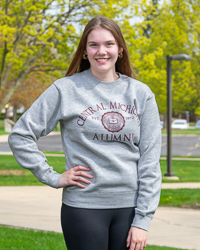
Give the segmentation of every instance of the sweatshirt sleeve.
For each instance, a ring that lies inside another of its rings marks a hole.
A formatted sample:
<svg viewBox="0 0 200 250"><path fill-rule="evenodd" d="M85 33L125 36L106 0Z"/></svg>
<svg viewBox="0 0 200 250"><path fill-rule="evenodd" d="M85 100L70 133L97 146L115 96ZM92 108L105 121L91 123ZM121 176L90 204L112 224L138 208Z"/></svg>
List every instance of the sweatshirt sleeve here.
<svg viewBox="0 0 200 250"><path fill-rule="evenodd" d="M57 188L61 175L54 171L52 167L48 165L47 160L44 154L38 149L37 142L40 137L48 134L54 129L58 122L60 118L60 95L58 90L54 84L52 84L32 105L22 116L17 122L10 133L8 140L9 144L14 156L17 161L23 168L28 169L32 172L39 181L52 187Z"/></svg>
<svg viewBox="0 0 200 250"><path fill-rule="evenodd" d="M139 141L140 158L138 162L138 181L139 186L137 202L137 206L135 210L135 216L133 221L132 226L136 227L141 228L148 231L149 225L152 218L159 203L160 198L161 182L161 173L159 159L160 159L161 145L161 132L159 115L157 106L154 95L146 101L145 109L140 121L141 130L140 131L140 143Z"/></svg>

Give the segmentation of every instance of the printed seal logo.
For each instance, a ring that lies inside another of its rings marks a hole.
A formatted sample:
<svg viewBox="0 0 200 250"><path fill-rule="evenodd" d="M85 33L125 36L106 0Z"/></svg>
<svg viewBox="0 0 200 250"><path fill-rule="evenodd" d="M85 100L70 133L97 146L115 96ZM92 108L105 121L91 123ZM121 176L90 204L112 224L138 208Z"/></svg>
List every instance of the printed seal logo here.
<svg viewBox="0 0 200 250"><path fill-rule="evenodd" d="M125 122L124 118L120 113L116 112L108 112L103 115L101 120L104 127L106 129L110 132L115 133L113 132L118 132L123 129L124 125L125 127Z"/></svg>

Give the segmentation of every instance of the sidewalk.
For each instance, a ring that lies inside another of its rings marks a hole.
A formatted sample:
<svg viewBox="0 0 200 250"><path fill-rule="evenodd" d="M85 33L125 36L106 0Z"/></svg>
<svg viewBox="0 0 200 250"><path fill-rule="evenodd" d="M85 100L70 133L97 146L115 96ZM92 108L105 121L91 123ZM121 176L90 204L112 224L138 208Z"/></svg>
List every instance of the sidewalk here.
<svg viewBox="0 0 200 250"><path fill-rule="evenodd" d="M8 140L8 135L0 135L0 142L7 142Z"/></svg>
<svg viewBox="0 0 200 250"><path fill-rule="evenodd" d="M48 186L17 186L15 187L0 187L0 225L4 225L50 231L61 232L60 217L60 213L62 189L54 189ZM159 207L156 212L154 218L151 223L148 236L148 245L158 245L165 246L188 249L195 249L200 250L200 210L186 209L179 208Z"/></svg>
<svg viewBox="0 0 200 250"><path fill-rule="evenodd" d="M162 183L162 189L177 189L186 188L193 189L200 188L200 182L190 182L184 183L178 182L180 183Z"/></svg>

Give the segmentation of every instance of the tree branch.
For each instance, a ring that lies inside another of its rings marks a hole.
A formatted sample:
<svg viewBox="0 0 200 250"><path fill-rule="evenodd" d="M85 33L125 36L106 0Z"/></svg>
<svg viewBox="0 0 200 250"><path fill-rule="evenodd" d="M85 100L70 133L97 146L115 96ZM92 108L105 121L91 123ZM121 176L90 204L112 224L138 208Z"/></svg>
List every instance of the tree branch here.
<svg viewBox="0 0 200 250"><path fill-rule="evenodd" d="M15 40L13 43L14 47L14 52L16 48L19 43L22 39L23 35L22 36L22 31L23 29L27 24L32 12L32 10L30 10L25 20L24 19L24 24L25 25L21 26L21 29L19 33L18 32Z"/></svg>
<svg viewBox="0 0 200 250"><path fill-rule="evenodd" d="M26 61L22 67L22 70L24 67L28 67L27 68L26 70L23 70L19 73L18 77L15 83L15 87L16 86L18 87L23 79L24 79L25 76L30 73L31 66L34 64L35 64L36 61L45 50L46 49L46 45L43 45L43 49L42 47L41 49L37 55L30 60L29 61L30 57Z"/></svg>
<svg viewBox="0 0 200 250"><path fill-rule="evenodd" d="M52 67L52 65L49 65L42 64L38 65L35 65L35 66L30 69L33 70L34 70L41 67Z"/></svg>
<svg viewBox="0 0 200 250"><path fill-rule="evenodd" d="M63 70L63 68L52 68L54 67L47 69L40 69L30 70L30 74L32 72L48 72L54 70L54 71L57 70Z"/></svg>
<svg viewBox="0 0 200 250"><path fill-rule="evenodd" d="M2 61L0 73L0 88L1 90L3 86L1 85L3 85L2 82L2 77L5 66L6 56L9 51L8 52L7 45L7 41L4 41L4 48L3 52ZM9 4L8 0L6 0L5 11L5 15L7 15L8 8L8 4Z"/></svg>
<svg viewBox="0 0 200 250"><path fill-rule="evenodd" d="M43 9L41 13L38 14L45 14L46 10L48 10L48 7L55 1L53 0L49 2L46 6L47 7Z"/></svg>
<svg viewBox="0 0 200 250"><path fill-rule="evenodd" d="M1 89L3 84L2 83L2 77L5 66L6 56L9 51L8 52L7 45L7 41L4 42L4 47L2 61L0 75L0 89Z"/></svg>

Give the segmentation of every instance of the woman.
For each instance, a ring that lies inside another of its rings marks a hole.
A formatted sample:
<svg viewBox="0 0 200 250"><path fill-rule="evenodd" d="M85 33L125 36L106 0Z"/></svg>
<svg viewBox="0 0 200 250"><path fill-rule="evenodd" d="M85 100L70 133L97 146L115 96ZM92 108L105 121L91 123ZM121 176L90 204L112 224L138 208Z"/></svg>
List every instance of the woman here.
<svg viewBox="0 0 200 250"><path fill-rule="evenodd" d="M65 77L54 82L36 101L17 123L10 134L9 143L16 159L21 166L30 170L41 182L56 188L63 188L63 203L61 211L61 221L65 240L68 250L108 250L143 249L146 245L148 227L159 202L161 181L161 176L159 162L161 143L161 135L159 115L154 95L148 86L134 79L134 75L131 69L127 48L120 29L114 21L106 17L95 17L86 25L77 50ZM56 172L49 166L45 157L37 148L37 141L41 136L45 136L54 129L58 122L60 123L63 147L66 159L65 172L61 175Z"/></svg>

